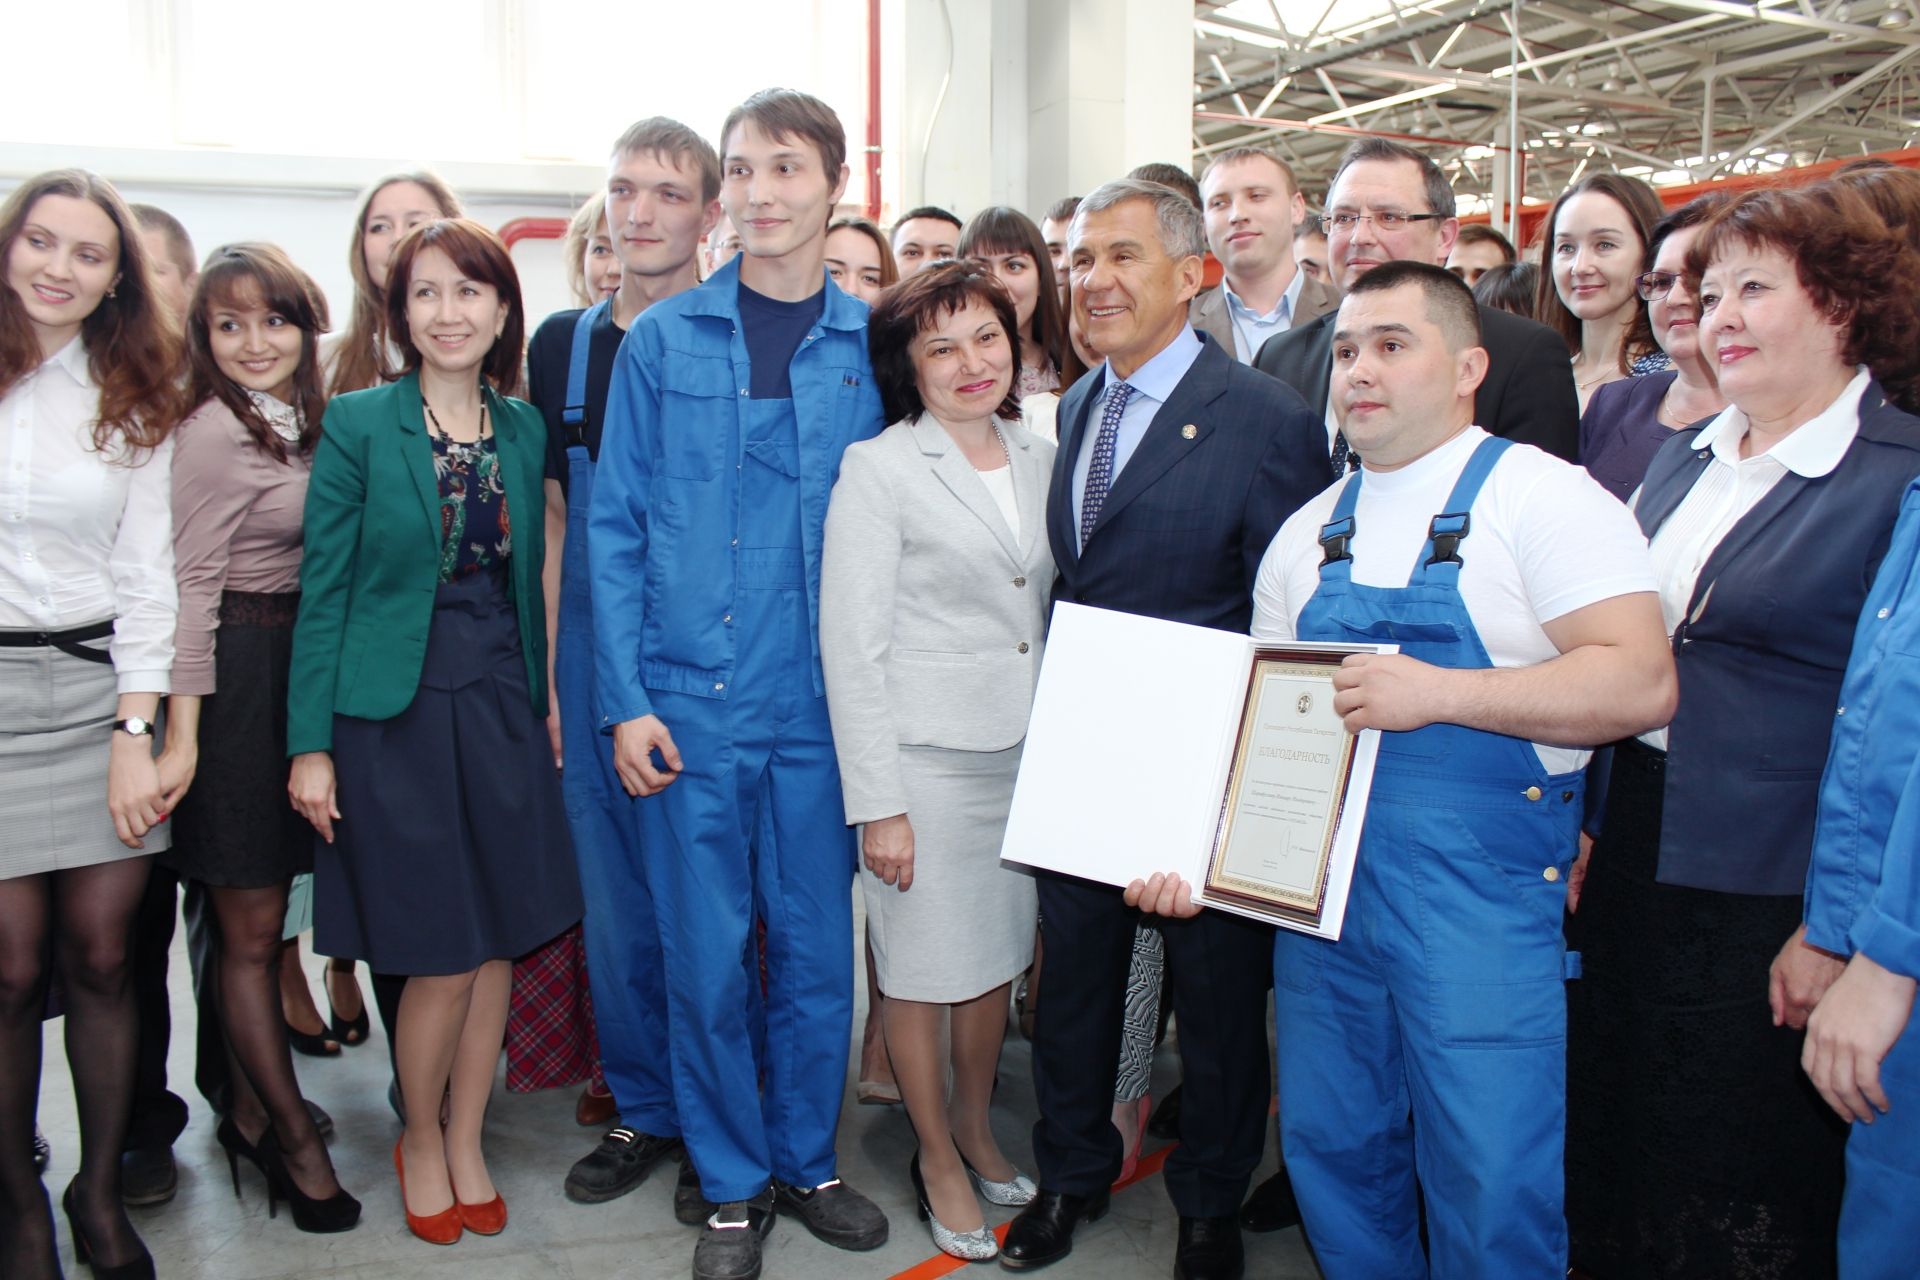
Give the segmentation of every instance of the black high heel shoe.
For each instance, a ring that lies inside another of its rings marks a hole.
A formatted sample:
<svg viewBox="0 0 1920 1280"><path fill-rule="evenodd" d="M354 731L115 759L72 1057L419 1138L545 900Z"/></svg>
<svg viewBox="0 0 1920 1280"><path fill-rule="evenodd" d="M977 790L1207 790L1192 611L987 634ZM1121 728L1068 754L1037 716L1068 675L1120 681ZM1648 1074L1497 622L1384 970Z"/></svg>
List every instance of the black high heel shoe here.
<svg viewBox="0 0 1920 1280"><path fill-rule="evenodd" d="M91 1269L95 1280L155 1280L156 1272L152 1257L143 1244L139 1256L132 1261L110 1266L95 1263L93 1259L93 1245L81 1230L75 1217L73 1201L73 1187L70 1183L63 1194L62 1208L68 1224L76 1260Z"/></svg>
<svg viewBox="0 0 1920 1280"><path fill-rule="evenodd" d="M325 1025L320 1033L311 1033L300 1030L287 1021L285 1025L289 1045L292 1050L305 1056L327 1058L340 1056L342 1050L340 1044L330 1036Z"/></svg>
<svg viewBox="0 0 1920 1280"><path fill-rule="evenodd" d="M267 1178L269 1199L269 1217L276 1217L277 1201L284 1199L289 1205L296 1228L307 1233L336 1233L351 1229L359 1223L362 1207L359 1201L342 1188L330 1197L319 1200L304 1193L293 1179L275 1135L270 1129L262 1138L257 1147L259 1159Z"/></svg>
<svg viewBox="0 0 1920 1280"><path fill-rule="evenodd" d="M370 1033L370 1021L365 992L359 992L362 1006L357 1018L346 1020L340 1015L334 1001L332 984L333 972L330 968L325 977L324 983L328 997L329 1027L332 1039L342 1046L353 1047L366 1043ZM357 991L358 987L357 975L350 975Z"/></svg>
<svg viewBox="0 0 1920 1280"><path fill-rule="evenodd" d="M223 1116L216 1128L216 1139L226 1154L236 1198L242 1197L238 1174L238 1163L242 1158L254 1166L265 1179L269 1176L257 1144L248 1141L230 1116Z"/></svg>

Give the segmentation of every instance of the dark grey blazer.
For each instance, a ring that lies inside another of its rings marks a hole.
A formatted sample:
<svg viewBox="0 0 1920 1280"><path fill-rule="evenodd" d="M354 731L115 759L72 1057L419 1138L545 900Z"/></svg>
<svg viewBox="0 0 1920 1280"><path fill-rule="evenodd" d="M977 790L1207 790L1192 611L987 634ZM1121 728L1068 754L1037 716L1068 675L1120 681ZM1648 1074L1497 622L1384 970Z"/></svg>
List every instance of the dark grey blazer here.
<svg viewBox="0 0 1920 1280"><path fill-rule="evenodd" d="M1802 892L1810 859L1820 782L1858 617L1887 548L1906 488L1920 472L1920 421L1891 404L1876 380L1860 401L1858 434L1833 472L1815 479L1789 473L1729 530L1702 567L1685 620L1673 638L1680 691L1677 713L1669 727L1658 880L1667 884L1754 895L1793 895ZM1635 510L1643 530L1652 540L1709 466L1708 450L1694 448L1702 426L1675 431L1649 466Z"/></svg>
<svg viewBox="0 0 1920 1280"><path fill-rule="evenodd" d="M1490 367L1476 395L1475 422L1492 434L1536 446L1567 461L1577 461L1579 409L1568 349L1559 335L1545 325L1482 305L1477 308ZM1324 427L1330 384L1335 310L1309 325L1275 335L1263 345L1254 366L1290 385L1304 397Z"/></svg>
<svg viewBox="0 0 1920 1280"><path fill-rule="evenodd" d="M1080 545L1071 481L1105 366L1079 379L1061 400L1058 419L1061 440L1048 501L1048 527L1059 575L1052 596L1063 600L1246 633L1250 625L1252 585L1267 547L1284 519L1333 480L1323 424L1292 389L1234 359L1205 336L1200 356L1159 411L1110 490L1084 551Z"/></svg>

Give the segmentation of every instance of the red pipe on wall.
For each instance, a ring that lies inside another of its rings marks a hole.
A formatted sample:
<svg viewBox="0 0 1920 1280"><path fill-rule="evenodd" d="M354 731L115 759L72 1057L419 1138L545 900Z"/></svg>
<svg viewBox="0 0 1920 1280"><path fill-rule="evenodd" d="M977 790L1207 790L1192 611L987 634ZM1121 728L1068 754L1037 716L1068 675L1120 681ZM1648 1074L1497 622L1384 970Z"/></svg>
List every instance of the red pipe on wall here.
<svg viewBox="0 0 1920 1280"><path fill-rule="evenodd" d="M867 40L868 44L866 158L866 217L875 222L879 222L882 206L880 184L881 152L881 85L880 0L868 0Z"/></svg>
<svg viewBox="0 0 1920 1280"><path fill-rule="evenodd" d="M528 216L511 219L499 228L499 234L506 247L510 250L522 239L564 239L570 219L549 217L536 217Z"/></svg>

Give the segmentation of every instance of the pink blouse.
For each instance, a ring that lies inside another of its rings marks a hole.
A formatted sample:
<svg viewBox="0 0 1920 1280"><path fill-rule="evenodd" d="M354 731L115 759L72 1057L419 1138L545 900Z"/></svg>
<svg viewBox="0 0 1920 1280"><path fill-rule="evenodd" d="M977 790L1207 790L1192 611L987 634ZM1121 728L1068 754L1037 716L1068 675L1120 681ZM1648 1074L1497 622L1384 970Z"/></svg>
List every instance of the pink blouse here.
<svg viewBox="0 0 1920 1280"><path fill-rule="evenodd" d="M202 697L215 693L214 644L223 592L282 593L298 590L302 544L302 517L311 461L290 445L285 463L263 450L229 409L216 398L201 405L174 433L173 488L174 548L180 601L171 692ZM262 411L291 427L293 410L268 397L259 396Z"/></svg>

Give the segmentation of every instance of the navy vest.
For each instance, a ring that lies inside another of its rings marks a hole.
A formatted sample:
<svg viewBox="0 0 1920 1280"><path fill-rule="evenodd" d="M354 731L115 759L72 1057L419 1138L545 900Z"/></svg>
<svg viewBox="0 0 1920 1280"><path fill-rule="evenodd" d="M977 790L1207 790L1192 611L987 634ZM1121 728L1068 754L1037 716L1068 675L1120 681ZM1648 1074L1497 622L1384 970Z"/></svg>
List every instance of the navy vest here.
<svg viewBox="0 0 1920 1280"><path fill-rule="evenodd" d="M1889 404L1878 382L1870 382L1861 399L1859 433L1834 472L1813 480L1790 473L1732 528L1704 565L1686 614L1673 639L1681 695L1670 729L1658 878L1662 883L1735 893L1799 896L1804 890L1819 787L1842 679L1860 610L1884 553L1906 488L1920 470L1920 420ZM1709 464L1696 427L1679 431L1655 454L1635 509L1649 540L1675 511Z"/></svg>

